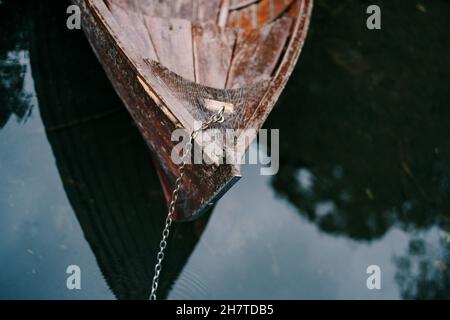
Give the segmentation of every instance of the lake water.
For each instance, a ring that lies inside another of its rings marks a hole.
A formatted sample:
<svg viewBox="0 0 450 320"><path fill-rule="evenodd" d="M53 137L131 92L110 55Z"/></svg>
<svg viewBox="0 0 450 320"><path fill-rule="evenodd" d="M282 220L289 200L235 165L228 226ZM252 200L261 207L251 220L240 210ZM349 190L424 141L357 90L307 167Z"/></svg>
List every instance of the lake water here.
<svg viewBox="0 0 450 320"><path fill-rule="evenodd" d="M365 27L366 5L357 0L335 1L317 0L308 39L297 67L281 99L266 123L266 128L280 128L280 169L276 177L260 176L258 166L243 166L243 177L219 202L212 212L192 223L176 224L163 268L160 294L169 299L377 299L450 298L450 101L450 4L445 1L376 1L383 9L382 30L370 31ZM145 299L149 294L154 261L166 210L162 192L146 146L108 81L80 31L68 31L65 27L65 0L54 6L51 1L3 1L0 9L0 299ZM68 290L66 269L70 264L81 267L81 290ZM370 264L381 268L381 290L369 290L366 284Z"/></svg>

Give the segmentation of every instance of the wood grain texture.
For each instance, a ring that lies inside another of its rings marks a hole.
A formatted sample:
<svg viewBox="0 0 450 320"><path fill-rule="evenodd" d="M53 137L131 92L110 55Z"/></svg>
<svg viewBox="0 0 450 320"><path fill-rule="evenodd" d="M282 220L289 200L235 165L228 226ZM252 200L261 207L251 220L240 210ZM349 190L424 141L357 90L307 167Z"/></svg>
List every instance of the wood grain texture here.
<svg viewBox="0 0 450 320"><path fill-rule="evenodd" d="M292 19L287 17L283 17L271 24L266 26L261 29L255 29L243 31L239 34L232 64L227 84L227 88L235 88L251 84L262 80L269 79L279 60L283 49L290 32Z"/></svg>
<svg viewBox="0 0 450 320"><path fill-rule="evenodd" d="M145 51L145 47L144 43L141 39L139 34L134 27L131 21L127 12L121 7L111 2L108 6L111 12L117 23L117 25L122 26L122 27L127 38L122 40L126 42L126 45L136 49L141 54Z"/></svg>
<svg viewBox="0 0 450 320"><path fill-rule="evenodd" d="M223 29L214 24L195 24L193 27L193 44L196 82L208 86L221 89L225 88L229 68L230 68L236 36L234 30L227 28Z"/></svg>
<svg viewBox="0 0 450 320"><path fill-rule="evenodd" d="M109 7L113 15L117 22L124 30L128 38L130 43L139 50L140 55L144 58L148 58L152 60L157 60L156 53L152 43L148 32L144 24L142 16L132 11L126 11L119 6L115 4L111 3Z"/></svg>
<svg viewBox="0 0 450 320"><path fill-rule="evenodd" d="M157 58L162 64L174 72L187 79L195 81L192 39L192 26L190 21L182 19L166 19L146 16L144 17L146 25L156 51Z"/></svg>
<svg viewBox="0 0 450 320"><path fill-rule="evenodd" d="M298 0L261 0L257 1L239 0L234 0L231 4L228 25L235 28L246 29L259 28L277 19L287 11L294 2L298 2Z"/></svg>
<svg viewBox="0 0 450 320"><path fill-rule="evenodd" d="M231 3L230 9L233 10L241 9L242 8L247 6L261 1L262 0L232 0Z"/></svg>
<svg viewBox="0 0 450 320"><path fill-rule="evenodd" d="M131 11L153 17L168 18L178 18L201 22L216 21L219 11L221 0L105 0L109 3L118 6L127 11Z"/></svg>
<svg viewBox="0 0 450 320"><path fill-rule="evenodd" d="M135 12L138 12L146 15L160 17L166 17L170 12L170 2L168 1L148 0L132 0L130 5L132 9L133 8Z"/></svg>
<svg viewBox="0 0 450 320"><path fill-rule="evenodd" d="M258 4L254 4L241 11L240 20L238 28L245 29L252 29L257 27L257 10Z"/></svg>
<svg viewBox="0 0 450 320"><path fill-rule="evenodd" d="M196 20L197 12L197 8L198 4L197 1L191 0L173 0L172 3L172 14L175 14L175 17L189 20L193 21Z"/></svg>
<svg viewBox="0 0 450 320"><path fill-rule="evenodd" d="M155 48L148 32L146 26L144 22L144 18L142 14L133 12L129 12L130 19L134 25L134 27L144 45L145 49L144 54L141 56L144 58L148 58L154 60L158 60Z"/></svg>
<svg viewBox="0 0 450 320"><path fill-rule="evenodd" d="M287 15L293 18L295 18L299 16L299 14L308 14L303 11L303 10L307 5L306 1L294 1L288 10ZM286 0L288 1L290 0Z"/></svg>
<svg viewBox="0 0 450 320"><path fill-rule="evenodd" d="M197 0L197 16L195 20L195 21L204 22L210 22L214 23L217 22L221 1L222 0Z"/></svg>

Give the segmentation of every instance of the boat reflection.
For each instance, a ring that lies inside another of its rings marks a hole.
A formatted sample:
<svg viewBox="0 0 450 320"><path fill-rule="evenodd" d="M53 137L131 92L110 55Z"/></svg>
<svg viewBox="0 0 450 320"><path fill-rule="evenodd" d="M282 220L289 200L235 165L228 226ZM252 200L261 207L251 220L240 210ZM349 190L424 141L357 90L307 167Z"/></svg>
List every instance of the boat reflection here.
<svg viewBox="0 0 450 320"><path fill-rule="evenodd" d="M149 297L154 265L164 222L167 212L161 188L148 149L103 72L82 33L69 31L65 28L64 1L56 6L46 5L44 0L36 8L35 14L40 18L35 20L31 49L32 68L41 114L67 196L75 212L84 234L92 249L106 281L118 299L144 299ZM208 218L203 219L191 224L175 224L169 243L158 294L160 298L165 297L195 246Z"/></svg>

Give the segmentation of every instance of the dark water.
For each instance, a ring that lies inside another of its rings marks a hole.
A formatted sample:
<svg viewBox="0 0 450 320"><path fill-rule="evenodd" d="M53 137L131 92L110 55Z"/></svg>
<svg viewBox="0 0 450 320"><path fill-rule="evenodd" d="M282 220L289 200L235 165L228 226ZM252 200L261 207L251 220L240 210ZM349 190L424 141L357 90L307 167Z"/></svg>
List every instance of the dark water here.
<svg viewBox="0 0 450 320"><path fill-rule="evenodd" d="M299 63L278 105L267 122L266 128L280 128L281 162L279 174L273 177L260 176L258 167L243 167L243 178L219 203L211 214L194 223L176 224L164 267L161 294L171 299L265 298L269 299L416 298L450 298L450 108L450 33L450 5L448 1L335 1L317 0L310 33ZM147 148L104 75L81 32L65 30L65 1L22 1L2 0L0 6L0 298L75 299L145 298L148 294L155 255L165 211L163 196ZM374 2L382 6L382 31L368 31L365 27L365 8ZM80 266L82 273L82 290L66 289L66 267L73 264ZM366 268L375 264L382 268L381 290L368 290Z"/></svg>

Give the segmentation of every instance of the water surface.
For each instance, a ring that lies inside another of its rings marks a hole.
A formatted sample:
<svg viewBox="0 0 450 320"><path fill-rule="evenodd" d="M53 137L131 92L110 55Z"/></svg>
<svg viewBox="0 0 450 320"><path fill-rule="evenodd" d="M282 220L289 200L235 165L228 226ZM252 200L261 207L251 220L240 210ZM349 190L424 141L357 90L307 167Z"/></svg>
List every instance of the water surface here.
<svg viewBox="0 0 450 320"><path fill-rule="evenodd" d="M280 128L281 160L279 173L273 177L260 176L257 166L243 166L243 179L225 195L212 212L194 223L176 224L168 249L161 285L161 294L170 299L305 299L450 298L450 280L448 274L450 259L450 135L449 131L450 73L449 4L445 1L421 1L420 5L404 1L376 1L383 9L382 31L368 31L365 27L367 1L346 0L340 2L317 0L310 33L299 63L280 101L268 120L266 128ZM142 299L148 296L154 260L166 211L163 196L148 150L110 85L81 32L65 30L65 1L54 7L46 1L6 1L0 3L0 206L0 299ZM82 272L82 290L66 289L66 267L73 264L80 265ZM374 264L380 266L382 273L382 290L368 290L366 268Z"/></svg>

